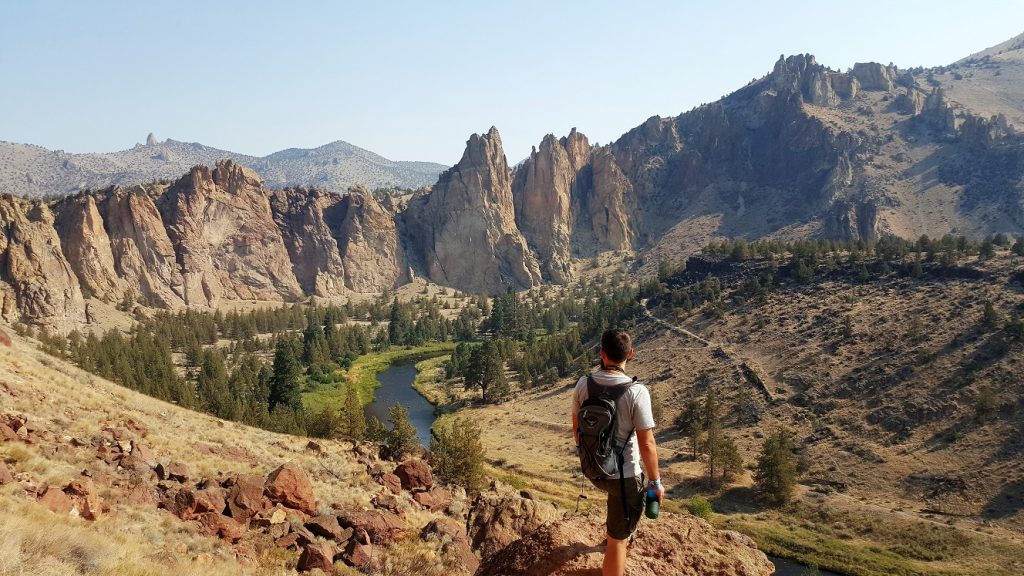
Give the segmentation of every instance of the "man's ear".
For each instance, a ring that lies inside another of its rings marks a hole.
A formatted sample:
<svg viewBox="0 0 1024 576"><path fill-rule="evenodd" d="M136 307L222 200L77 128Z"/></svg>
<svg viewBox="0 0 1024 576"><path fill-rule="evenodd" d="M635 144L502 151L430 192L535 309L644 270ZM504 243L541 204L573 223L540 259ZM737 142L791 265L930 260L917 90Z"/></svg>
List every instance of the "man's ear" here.
<svg viewBox="0 0 1024 576"><path fill-rule="evenodd" d="M634 356L634 349L632 348L631 347L627 354L627 360L632 360Z"/></svg>

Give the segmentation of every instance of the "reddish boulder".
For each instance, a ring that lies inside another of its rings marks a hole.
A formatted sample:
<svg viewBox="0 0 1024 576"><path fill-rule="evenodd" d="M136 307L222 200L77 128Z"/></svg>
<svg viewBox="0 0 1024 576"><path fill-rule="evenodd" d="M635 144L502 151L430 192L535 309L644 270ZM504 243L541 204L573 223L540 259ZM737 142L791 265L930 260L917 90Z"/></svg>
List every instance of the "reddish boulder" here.
<svg viewBox="0 0 1024 576"><path fill-rule="evenodd" d="M189 487L182 487L180 489L168 492L161 501L160 506L173 514L183 520L191 520L197 511L197 504L196 491Z"/></svg>
<svg viewBox="0 0 1024 576"><path fill-rule="evenodd" d="M7 347L10 347L12 343L10 337L4 331L0 330L0 345Z"/></svg>
<svg viewBox="0 0 1024 576"><path fill-rule="evenodd" d="M0 461L0 486L14 482L14 478L13 474L4 461Z"/></svg>
<svg viewBox="0 0 1024 576"><path fill-rule="evenodd" d="M223 514L226 508L227 491L222 488L214 486L211 486L195 492L196 512L214 512L218 514Z"/></svg>
<svg viewBox="0 0 1024 576"><path fill-rule="evenodd" d="M27 420L26 416L6 413L1 415L0 416L0 423L5 425L16 433L25 432L21 430L27 425Z"/></svg>
<svg viewBox="0 0 1024 576"><path fill-rule="evenodd" d="M333 559L337 552L333 543L326 542L307 545L299 558L296 568L299 572L306 572L318 569L328 574L333 573Z"/></svg>
<svg viewBox="0 0 1024 576"><path fill-rule="evenodd" d="M479 566L479 560L473 552L466 530L462 525L449 518L441 518L428 523L423 529L420 536L422 540L436 539L442 542L441 550L442 554L454 560L454 565L459 567L464 574L474 574Z"/></svg>
<svg viewBox="0 0 1024 576"><path fill-rule="evenodd" d="M228 489L227 506L231 517L243 524L247 523L255 514L268 508L268 504L264 496L264 482L262 477L251 475L242 475L224 484Z"/></svg>
<svg viewBox="0 0 1024 576"><path fill-rule="evenodd" d="M299 546L298 542L300 537L298 533L292 532L276 539L275 544L278 548L294 550L297 550Z"/></svg>
<svg viewBox="0 0 1024 576"><path fill-rule="evenodd" d="M304 526L314 534L339 543L344 544L352 535L354 531L350 528L342 528L339 523L337 517L332 515L323 515L312 518Z"/></svg>
<svg viewBox="0 0 1024 576"><path fill-rule="evenodd" d="M59 489L53 486L48 486L39 494L38 501L55 513L70 513L74 508L74 502L69 496Z"/></svg>
<svg viewBox="0 0 1024 576"><path fill-rule="evenodd" d="M399 502L397 497L389 492L384 492L376 495L372 498L371 503L375 508L390 511L395 513L399 513Z"/></svg>
<svg viewBox="0 0 1024 576"><path fill-rule="evenodd" d="M21 439L16 432L4 423L0 422L0 440L6 442L17 441Z"/></svg>
<svg viewBox="0 0 1024 576"><path fill-rule="evenodd" d="M267 478L265 486L265 492L272 502L277 503L311 514L316 514L316 501L311 482L305 472L299 467L291 463L287 463L274 470Z"/></svg>
<svg viewBox="0 0 1024 576"><path fill-rule="evenodd" d="M129 487L126 491L124 499L125 503L134 506L154 506L158 501L155 491L144 483L139 483Z"/></svg>
<svg viewBox="0 0 1024 576"><path fill-rule="evenodd" d="M433 479L431 470L428 464L424 461L420 459L411 459L399 464L395 469L394 473L400 480L401 487L411 492L429 489L433 484Z"/></svg>
<svg viewBox="0 0 1024 576"><path fill-rule="evenodd" d="M418 492L413 495L414 500L423 507L435 512L446 510L451 506L453 499L452 495L449 491L439 487L435 487L428 491Z"/></svg>
<svg viewBox="0 0 1024 576"><path fill-rule="evenodd" d="M144 463L147 466L151 468L156 467L158 463L156 456L152 449L140 442L134 442L130 455Z"/></svg>
<svg viewBox="0 0 1024 576"><path fill-rule="evenodd" d="M373 544L362 542L352 539L349 543L345 551L342 556L342 560L347 564L362 570L372 570L376 565L376 561Z"/></svg>
<svg viewBox="0 0 1024 576"><path fill-rule="evenodd" d="M208 534L218 537L232 543L236 543L244 536L245 530L243 526L231 519L215 512L206 512L198 515L196 519Z"/></svg>
<svg viewBox="0 0 1024 576"><path fill-rule="evenodd" d="M368 542L384 545L391 543L399 537L408 527L405 521L395 514L384 510L369 510L350 513L340 518L345 527L353 528L355 534L361 536L365 534Z"/></svg>
<svg viewBox="0 0 1024 576"><path fill-rule="evenodd" d="M402 483L400 479L397 475L390 473L385 473L377 478L378 483L379 483L395 494L400 494L402 487Z"/></svg>
<svg viewBox="0 0 1024 576"><path fill-rule="evenodd" d="M167 466L165 470L166 477L162 479L166 479L176 481L183 484L189 482L190 474L188 467L184 463L174 462Z"/></svg>
<svg viewBox="0 0 1024 576"><path fill-rule="evenodd" d="M64 490L65 493L72 497L81 517L87 520L93 521L97 520L102 513L103 506L102 501L95 486L91 480L85 478L73 480Z"/></svg>

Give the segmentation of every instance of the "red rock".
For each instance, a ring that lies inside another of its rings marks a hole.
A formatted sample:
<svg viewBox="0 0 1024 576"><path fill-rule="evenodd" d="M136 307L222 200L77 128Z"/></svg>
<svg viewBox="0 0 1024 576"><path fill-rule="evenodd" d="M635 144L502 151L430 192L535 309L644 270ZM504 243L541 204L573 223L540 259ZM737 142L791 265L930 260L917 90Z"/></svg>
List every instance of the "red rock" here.
<svg viewBox="0 0 1024 576"><path fill-rule="evenodd" d="M128 504L134 506L151 506L156 504L158 500L154 490L147 485L141 483L130 487L126 491L124 501Z"/></svg>
<svg viewBox="0 0 1024 576"><path fill-rule="evenodd" d="M299 558L296 568L299 572L307 572L316 569L321 570L328 574L333 573L333 559L337 551L334 545L328 542L313 544L306 546Z"/></svg>
<svg viewBox="0 0 1024 576"><path fill-rule="evenodd" d="M221 538L232 543L238 542L244 535L245 531L244 527L230 518L214 512L205 512L197 516L197 520L201 526L205 529L208 534Z"/></svg>
<svg viewBox="0 0 1024 576"><path fill-rule="evenodd" d="M12 343L10 337L4 331L0 330L0 344L6 347L10 347Z"/></svg>
<svg viewBox="0 0 1024 576"><path fill-rule="evenodd" d="M400 494L402 487L402 483L400 479L397 475L390 473L386 473L378 477L377 481L383 486L390 490L393 494Z"/></svg>
<svg viewBox="0 0 1024 576"><path fill-rule="evenodd" d="M136 456L134 453L122 455L117 461L118 465L124 470L137 473L148 473L151 469L150 465L142 459Z"/></svg>
<svg viewBox="0 0 1024 576"><path fill-rule="evenodd" d="M429 489L433 484L433 479L430 467L427 463L419 459L411 459L399 464L395 469L394 473L400 480L402 488L410 491L410 492Z"/></svg>
<svg viewBox="0 0 1024 576"><path fill-rule="evenodd" d="M27 419L25 416L6 413L1 415L0 416L0 423L5 425L15 432L19 432L27 423Z"/></svg>
<svg viewBox="0 0 1024 576"><path fill-rule="evenodd" d="M372 570L376 563L373 545L359 542L355 539L351 539L344 553L342 559L345 563L356 568Z"/></svg>
<svg viewBox="0 0 1024 576"><path fill-rule="evenodd" d="M74 507L74 502L70 497L59 489L53 486L47 486L40 494L38 500L42 504L54 512L59 513L70 513Z"/></svg>
<svg viewBox="0 0 1024 576"><path fill-rule="evenodd" d="M131 452L131 456L136 458L145 463L148 467L153 468L159 463L152 449L140 442L135 442Z"/></svg>
<svg viewBox="0 0 1024 576"><path fill-rule="evenodd" d="M474 574L479 566L479 560L473 552L465 527L449 518L442 518L432 521L425 526L421 532L420 537L424 540L435 538L442 542L442 552L448 556L457 559L459 565L464 573Z"/></svg>
<svg viewBox="0 0 1024 576"><path fill-rule="evenodd" d="M413 495L414 500L423 507L435 512L445 510L451 506L453 498L450 492L442 488L436 487L428 491L422 492L418 492Z"/></svg>
<svg viewBox="0 0 1024 576"><path fill-rule="evenodd" d="M219 487L213 486L199 490L195 493L196 507L196 512L214 512L222 515L226 508L227 491Z"/></svg>
<svg viewBox="0 0 1024 576"><path fill-rule="evenodd" d="M143 424L136 421L133 419L129 418L121 422L125 427L133 431L137 435L142 438L146 438L149 434L149 428Z"/></svg>
<svg viewBox="0 0 1024 576"><path fill-rule="evenodd" d="M103 508L103 503L93 482L87 478L72 480L64 490L65 493L72 497L81 517L88 520L95 521L102 514Z"/></svg>
<svg viewBox="0 0 1024 576"><path fill-rule="evenodd" d="M395 495L388 492L375 495L371 501L371 504L378 509L386 510L397 513L399 512L399 502Z"/></svg>
<svg viewBox="0 0 1024 576"><path fill-rule="evenodd" d="M184 464L179 462L173 462L165 469L166 479L179 482L184 484L188 482L190 475L188 467Z"/></svg>
<svg viewBox="0 0 1024 576"><path fill-rule="evenodd" d="M196 494L195 490L189 487L183 487L178 490L168 493L161 502L161 507L166 509L176 516L183 520L189 520L195 515L197 508Z"/></svg>
<svg viewBox="0 0 1024 576"><path fill-rule="evenodd" d="M342 528L338 522L337 517L332 515L323 515L310 519L304 526L314 534L337 542L343 545L352 535L354 531L350 528Z"/></svg>
<svg viewBox="0 0 1024 576"><path fill-rule="evenodd" d="M278 524L272 524L265 528L265 532L272 538L276 540L288 534L291 528L289 524L285 523Z"/></svg>
<svg viewBox="0 0 1024 576"><path fill-rule="evenodd" d="M293 532L276 539L275 544L278 547L284 549L297 549L298 547L299 534Z"/></svg>
<svg viewBox="0 0 1024 576"><path fill-rule="evenodd" d="M12 472L4 462L0 461L0 486L14 482L14 477Z"/></svg>
<svg viewBox="0 0 1024 576"><path fill-rule="evenodd" d="M0 423L0 440L3 440L4 442L17 441L21 439L16 432L4 423Z"/></svg>
<svg viewBox="0 0 1024 576"><path fill-rule="evenodd" d="M268 508L268 503L264 496L264 481L262 477L253 475L243 475L232 480L228 492L227 505L231 517L243 524L247 523L254 515Z"/></svg>
<svg viewBox="0 0 1024 576"><path fill-rule="evenodd" d="M354 530L356 534L365 533L368 537L370 542L383 545L389 544L400 536L408 527L405 521L395 514L387 511L379 510L371 510L351 513L341 517L342 524Z"/></svg>
<svg viewBox="0 0 1024 576"><path fill-rule="evenodd" d="M311 514L316 514L316 501L312 486L306 473L296 465L288 463L276 469L268 476L265 487L266 494L272 502L281 504Z"/></svg>

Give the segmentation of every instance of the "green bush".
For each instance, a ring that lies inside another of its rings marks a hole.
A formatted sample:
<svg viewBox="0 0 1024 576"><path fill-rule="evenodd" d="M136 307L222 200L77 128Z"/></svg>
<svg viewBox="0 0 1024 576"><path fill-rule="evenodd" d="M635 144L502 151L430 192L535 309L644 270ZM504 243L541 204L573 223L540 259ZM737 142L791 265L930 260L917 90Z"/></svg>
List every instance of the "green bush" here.
<svg viewBox="0 0 1024 576"><path fill-rule="evenodd" d="M693 496L687 505L687 511L692 515L706 520L710 519L713 513L712 505L706 498L699 496Z"/></svg>

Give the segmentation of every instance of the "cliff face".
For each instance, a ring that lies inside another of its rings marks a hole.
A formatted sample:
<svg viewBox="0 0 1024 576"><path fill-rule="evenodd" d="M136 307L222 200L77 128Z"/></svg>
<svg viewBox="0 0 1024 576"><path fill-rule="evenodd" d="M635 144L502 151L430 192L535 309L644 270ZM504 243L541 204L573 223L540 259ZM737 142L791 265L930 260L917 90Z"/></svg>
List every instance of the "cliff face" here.
<svg viewBox="0 0 1024 576"><path fill-rule="evenodd" d="M497 130L493 128L483 136L475 134L469 139L465 153L457 165L442 174L432 192L411 201L406 213L406 222L420 262L429 279L470 292L499 292L510 286L516 289L529 288L541 283L540 267L516 225L511 183L512 179Z"/></svg>
<svg viewBox="0 0 1024 576"><path fill-rule="evenodd" d="M78 278L61 251L61 243L54 226L53 214L47 206L39 202L31 202L4 195L0 197L0 226L4 232L0 236L0 295L2 299L1 311L6 322L22 320L34 321L49 329L63 332L72 329L84 319L84 304Z"/></svg>

